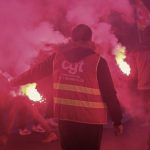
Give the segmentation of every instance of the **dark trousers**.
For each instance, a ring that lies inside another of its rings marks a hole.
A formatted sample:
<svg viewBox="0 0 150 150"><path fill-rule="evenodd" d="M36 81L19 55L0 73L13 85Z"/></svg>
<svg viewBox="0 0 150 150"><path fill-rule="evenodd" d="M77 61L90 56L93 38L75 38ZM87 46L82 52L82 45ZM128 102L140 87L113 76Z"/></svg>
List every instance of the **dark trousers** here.
<svg viewBox="0 0 150 150"><path fill-rule="evenodd" d="M60 120L59 123L60 140L62 149L65 150L100 150L100 147L102 135L103 127L102 125L88 124L84 123L80 123L65 121Z"/></svg>

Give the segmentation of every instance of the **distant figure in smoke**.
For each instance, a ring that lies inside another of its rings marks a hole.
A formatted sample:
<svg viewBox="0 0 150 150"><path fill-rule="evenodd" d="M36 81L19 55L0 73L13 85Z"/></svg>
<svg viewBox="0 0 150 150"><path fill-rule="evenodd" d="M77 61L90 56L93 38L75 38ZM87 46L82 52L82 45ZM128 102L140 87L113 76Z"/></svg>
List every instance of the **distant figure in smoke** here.
<svg viewBox="0 0 150 150"><path fill-rule="evenodd" d="M19 131L22 131L22 136L23 134L23 130L26 130L24 131L24 135L25 135L29 134L29 132L26 128L28 125L30 121L30 124L33 119L35 120L42 125L42 126L47 132L51 133L51 141L54 140L54 135L56 140L56 137L54 133L52 132L52 128L49 126L47 122L42 115L41 115L36 106L34 106L32 102L25 96L17 96L12 99L13 101L11 109L9 115L7 129L9 135L14 125L16 120L17 120L17 127L22 130ZM53 135L53 139L52 137ZM26 134L25 133L26 131Z"/></svg>
<svg viewBox="0 0 150 150"><path fill-rule="evenodd" d="M46 131L48 133L48 137L42 141L45 142L50 142L54 141L58 139L55 133L52 128L45 119L39 111L37 107L25 96L17 96L13 98L12 99L11 107L10 108L8 117L6 127L6 131L7 135L11 134L12 130L15 126L14 127L15 123L18 129L19 129L19 133L22 135L27 135L31 133L30 130L27 129L27 125L28 127L30 122L30 126L33 120L40 124Z"/></svg>
<svg viewBox="0 0 150 150"><path fill-rule="evenodd" d="M123 128L121 123L122 117L122 113L120 105L118 101L110 73L108 66L105 60L97 54L95 52L95 45L92 41L92 30L86 25L80 24L73 29L72 34L72 40L68 43L64 45L59 46L59 49L46 60L42 63L28 71L23 74L15 80L11 82L16 85L23 84L36 81L42 78L42 77L52 75L53 77L53 89L54 111L55 116L58 118L61 145L63 150L99 150L101 142L103 128L103 124L107 124L107 110L111 117L116 134L122 134Z"/></svg>
<svg viewBox="0 0 150 150"><path fill-rule="evenodd" d="M10 94L10 92L11 88L8 81L1 72L0 75L0 144L4 144L7 140L7 135L6 137L7 132L6 129L7 119L6 119L8 114L10 105L9 106L11 97Z"/></svg>
<svg viewBox="0 0 150 150"><path fill-rule="evenodd" d="M150 26L148 26L143 32L143 40L140 47L141 49L137 51L136 52L133 56L131 66L131 74L130 78L134 80L137 86L136 86L139 93L142 99L143 106L144 112L144 117L149 124L150 126ZM147 150L150 150L150 133L149 136L149 149Z"/></svg>

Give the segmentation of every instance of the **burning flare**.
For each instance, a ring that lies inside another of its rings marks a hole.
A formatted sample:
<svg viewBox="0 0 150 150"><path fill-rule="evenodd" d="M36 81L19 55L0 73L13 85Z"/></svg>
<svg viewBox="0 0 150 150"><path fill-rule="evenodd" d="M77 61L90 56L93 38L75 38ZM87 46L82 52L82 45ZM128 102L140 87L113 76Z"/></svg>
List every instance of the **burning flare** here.
<svg viewBox="0 0 150 150"><path fill-rule="evenodd" d="M35 102L38 102L36 101L40 102L44 101L43 98L37 90L36 88L37 84L35 83L31 83L21 86L21 92L25 95L31 100Z"/></svg>
<svg viewBox="0 0 150 150"><path fill-rule="evenodd" d="M119 43L115 49L115 59L117 63L117 64L122 72L128 76L130 75L131 68L130 67L128 63L126 61L125 63L126 53L126 48L120 44Z"/></svg>

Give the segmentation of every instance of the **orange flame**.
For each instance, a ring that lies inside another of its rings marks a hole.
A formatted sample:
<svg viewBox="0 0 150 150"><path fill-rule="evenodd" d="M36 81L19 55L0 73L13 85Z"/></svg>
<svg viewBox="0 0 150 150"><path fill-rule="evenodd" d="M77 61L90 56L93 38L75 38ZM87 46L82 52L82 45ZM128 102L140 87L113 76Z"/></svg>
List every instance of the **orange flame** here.
<svg viewBox="0 0 150 150"><path fill-rule="evenodd" d="M21 92L25 95L31 100L35 102L38 102L36 101L41 102L45 100L43 98L37 90L36 88L37 84L35 83L31 83L21 86Z"/></svg>
<svg viewBox="0 0 150 150"><path fill-rule="evenodd" d="M126 48L120 44L119 43L115 49L115 59L117 64L122 72L128 76L130 75L131 69L130 65L125 61L126 55Z"/></svg>

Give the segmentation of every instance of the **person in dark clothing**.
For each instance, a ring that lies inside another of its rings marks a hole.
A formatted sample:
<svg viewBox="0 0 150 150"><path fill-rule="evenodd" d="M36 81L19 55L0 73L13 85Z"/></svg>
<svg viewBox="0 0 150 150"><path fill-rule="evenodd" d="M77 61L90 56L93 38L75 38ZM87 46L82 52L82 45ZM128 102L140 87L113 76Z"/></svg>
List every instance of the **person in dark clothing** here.
<svg viewBox="0 0 150 150"><path fill-rule="evenodd" d="M0 144L5 144L7 140L7 133L6 128L7 122L7 118L9 111L10 107L11 93L10 95L11 87L7 79L4 75L2 71L0 69Z"/></svg>
<svg viewBox="0 0 150 150"><path fill-rule="evenodd" d="M131 68L130 81L133 85L134 82L135 89L139 95L139 96L141 99L142 106L141 109L143 109L143 115L142 119L144 119L144 123L145 121L147 125L150 126L150 26L147 26L143 31L143 40L135 52L134 50L132 56L131 54L130 62ZM150 150L150 132L149 130L148 136L149 136L147 149Z"/></svg>
<svg viewBox="0 0 150 150"><path fill-rule="evenodd" d="M101 142L103 128L103 124L107 124L107 112L109 113L113 123L116 134L121 134L123 130L122 123L121 124L122 116L122 112L116 93L110 73L109 68L106 61L95 52L95 45L92 41L92 31L87 25L81 24L73 28L72 35L72 40L66 44L58 47L58 50L42 63L19 76L18 78L12 81L12 84L19 85L27 83L34 82L42 78L42 77L52 75L53 77L53 91L54 111L54 115L58 118L58 122L60 137L61 146L63 150L99 150Z"/></svg>

